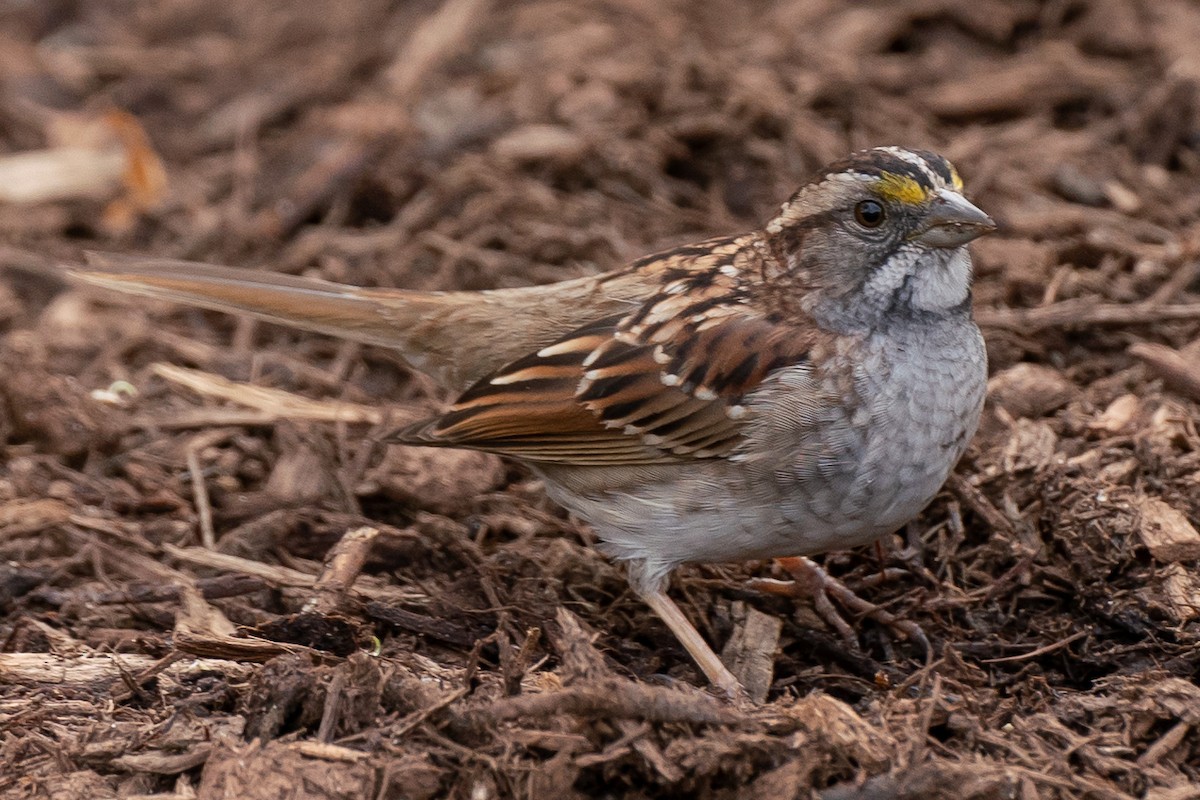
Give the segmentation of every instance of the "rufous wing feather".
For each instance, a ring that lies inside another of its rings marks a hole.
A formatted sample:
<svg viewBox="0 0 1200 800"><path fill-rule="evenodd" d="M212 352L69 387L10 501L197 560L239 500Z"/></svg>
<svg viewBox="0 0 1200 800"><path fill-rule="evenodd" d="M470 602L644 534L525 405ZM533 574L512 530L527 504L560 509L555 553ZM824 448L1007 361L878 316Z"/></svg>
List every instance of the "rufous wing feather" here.
<svg viewBox="0 0 1200 800"><path fill-rule="evenodd" d="M682 325L646 325L646 309L624 317L610 317L582 327L555 342L509 364L469 388L447 412L430 422L403 430L397 439L410 443L482 449L537 462L583 465L652 464L724 456L736 449L751 411L743 401L772 371L804 361L811 341L803 329L771 321L742 305L708 307L703 314L684 316Z"/></svg>

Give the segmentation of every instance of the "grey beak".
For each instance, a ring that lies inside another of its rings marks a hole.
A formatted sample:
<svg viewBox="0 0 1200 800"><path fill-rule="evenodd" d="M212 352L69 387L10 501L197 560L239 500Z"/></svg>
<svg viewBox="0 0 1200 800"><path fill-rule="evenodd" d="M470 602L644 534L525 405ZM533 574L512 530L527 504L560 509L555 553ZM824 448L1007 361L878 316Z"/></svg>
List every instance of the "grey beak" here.
<svg viewBox="0 0 1200 800"><path fill-rule="evenodd" d="M937 194L920 230L912 236L911 240L933 247L953 248L961 246L981 236L995 231L998 227L991 217L965 199L961 194L942 188Z"/></svg>

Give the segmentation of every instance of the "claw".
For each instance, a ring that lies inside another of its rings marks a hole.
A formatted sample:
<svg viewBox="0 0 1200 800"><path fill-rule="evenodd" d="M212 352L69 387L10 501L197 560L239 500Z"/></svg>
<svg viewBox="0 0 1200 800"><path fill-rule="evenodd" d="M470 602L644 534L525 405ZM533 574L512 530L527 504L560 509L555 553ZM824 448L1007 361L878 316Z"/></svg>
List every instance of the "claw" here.
<svg viewBox="0 0 1200 800"><path fill-rule="evenodd" d="M902 619L880 607L861 598L842 582L832 577L820 566L807 557L777 558L777 563L792 575L793 581L781 581L770 579L757 579L750 582L750 588L769 594L792 597L810 598L818 615L833 628L853 651L860 650L855 632L833 605L831 597L852 614L872 619L888 628L896 635L919 645L927 660L932 654L932 648L926 635L918 624L910 620Z"/></svg>

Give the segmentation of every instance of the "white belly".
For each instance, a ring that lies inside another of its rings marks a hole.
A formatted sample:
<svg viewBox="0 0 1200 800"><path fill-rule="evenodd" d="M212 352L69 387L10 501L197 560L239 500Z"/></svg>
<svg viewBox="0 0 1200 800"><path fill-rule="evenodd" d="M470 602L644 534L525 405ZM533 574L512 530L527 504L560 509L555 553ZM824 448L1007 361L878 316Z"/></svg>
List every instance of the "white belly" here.
<svg viewBox="0 0 1200 800"><path fill-rule="evenodd" d="M858 364L852 390L862 401L853 410L841 401L812 402L814 392L830 393L807 368L798 368L779 376L774 390L760 398L754 416L771 424L754 424L739 457L650 467L553 469L545 472L551 497L594 525L606 551L619 559L646 561L649 571L664 574L679 563L731 561L814 553L862 545L907 523L933 498L968 444L978 422L986 384L986 366L982 340L974 326L968 326L969 337L959 328L953 335L914 342L893 335Z"/></svg>

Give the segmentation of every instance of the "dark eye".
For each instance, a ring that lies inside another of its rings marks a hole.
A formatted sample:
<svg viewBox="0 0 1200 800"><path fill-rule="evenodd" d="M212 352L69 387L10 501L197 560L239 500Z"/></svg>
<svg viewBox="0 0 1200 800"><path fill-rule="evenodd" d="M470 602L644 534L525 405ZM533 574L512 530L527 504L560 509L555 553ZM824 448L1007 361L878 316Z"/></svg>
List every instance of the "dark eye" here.
<svg viewBox="0 0 1200 800"><path fill-rule="evenodd" d="M856 221L861 225L867 228L875 228L882 224L886 217L885 209L880 203L873 200L864 200L857 204L854 211Z"/></svg>

